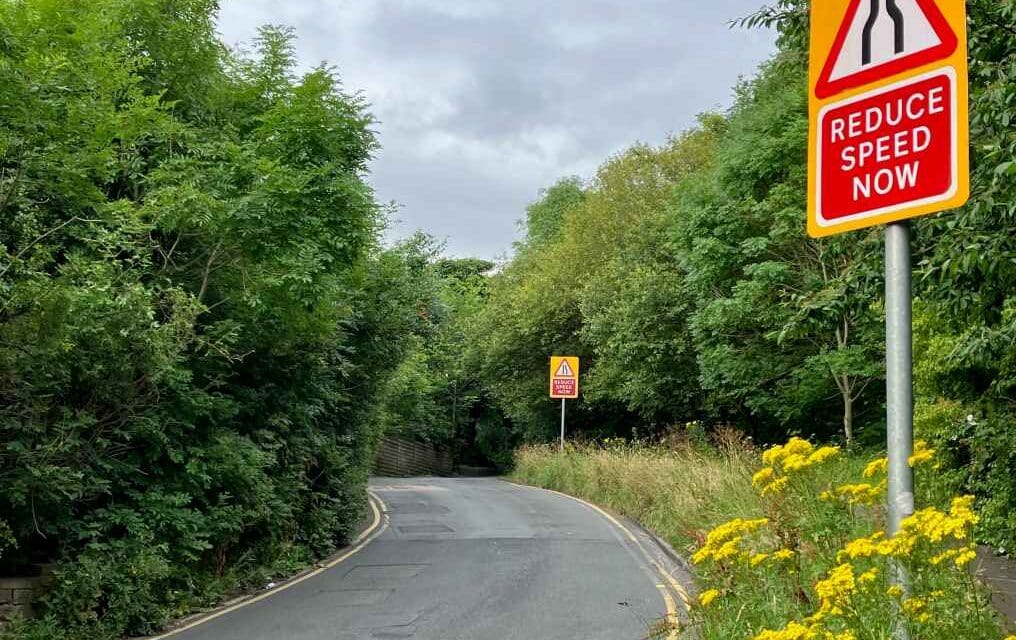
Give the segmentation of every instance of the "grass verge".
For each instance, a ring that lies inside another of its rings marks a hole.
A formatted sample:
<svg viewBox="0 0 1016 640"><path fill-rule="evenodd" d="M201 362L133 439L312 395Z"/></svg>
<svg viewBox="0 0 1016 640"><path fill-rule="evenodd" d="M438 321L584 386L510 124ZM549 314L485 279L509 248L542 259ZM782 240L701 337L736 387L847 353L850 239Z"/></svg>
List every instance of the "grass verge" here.
<svg viewBox="0 0 1016 640"><path fill-rule="evenodd" d="M838 447L817 447L799 438L762 452L730 437L716 446L658 446L617 441L569 447L561 454L553 447L526 447L517 451L513 476L518 481L575 495L622 513L656 532L695 563L700 592L691 609L685 637L706 640L888 640L900 625L916 640L998 640L1004 634L984 588L969 573L972 528L977 520L968 497L953 496L938 482L934 450L920 445L912 461L921 488L916 511L897 536L887 537L884 509L885 458L841 451ZM890 577L894 566L906 569L912 581L909 591L901 591Z"/></svg>

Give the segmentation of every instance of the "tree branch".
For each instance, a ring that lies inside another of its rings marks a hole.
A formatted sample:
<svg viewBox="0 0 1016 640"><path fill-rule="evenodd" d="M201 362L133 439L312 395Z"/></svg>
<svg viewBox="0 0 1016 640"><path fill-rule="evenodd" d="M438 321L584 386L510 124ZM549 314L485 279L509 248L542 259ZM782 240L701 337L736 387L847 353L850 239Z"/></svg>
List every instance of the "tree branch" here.
<svg viewBox="0 0 1016 640"><path fill-rule="evenodd" d="M198 302L202 301L207 289L209 279L215 259L222 244L222 240L219 240L211 252L204 268L202 283L197 296Z"/></svg>
<svg viewBox="0 0 1016 640"><path fill-rule="evenodd" d="M12 260L0 273L0 277L6 274L8 270L12 267L15 261L19 259L30 249L39 242L43 240L50 235L54 233L76 221L89 222L97 223L101 220L86 219L76 216L72 216L71 218L51 229L34 239L17 253Z"/></svg>

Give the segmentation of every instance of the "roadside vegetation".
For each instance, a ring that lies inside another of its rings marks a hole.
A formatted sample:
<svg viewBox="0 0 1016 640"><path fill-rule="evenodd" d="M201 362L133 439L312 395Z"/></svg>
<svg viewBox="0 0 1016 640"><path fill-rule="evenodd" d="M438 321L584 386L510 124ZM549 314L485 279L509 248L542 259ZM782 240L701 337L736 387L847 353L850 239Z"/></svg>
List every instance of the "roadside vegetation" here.
<svg viewBox="0 0 1016 640"><path fill-rule="evenodd" d="M503 262L443 258L440 244L422 234L387 248L380 241L389 214L369 189L367 167L379 144L369 106L330 66L297 73L290 30L266 26L249 51L230 51L214 35L216 0L0 0L0 575L52 567L55 579L36 607L41 617L8 630L18 640L101 640L156 631L168 620L300 567L342 545L364 512L367 477L377 440L389 433L451 446L460 462L512 465L515 448L555 438L559 405L547 399L547 362L552 353L582 357L582 397L568 406L568 433L580 440L614 438L606 449L578 448L563 456L527 447L516 457L520 479L582 495L633 516L694 554L708 540L708 531L732 519L769 519L739 533L738 553L793 551L800 591L777 564L702 563L703 586L718 593L696 611L698 629L717 639L745 620L738 603L759 607L750 631L784 633L823 607L816 585L834 570L847 536L869 536L881 526L877 509L819 497L862 478L867 459L847 453L884 442L883 302L880 229L813 241L805 235L807 1L779 0L740 25L777 29L779 53L733 89L733 104L658 145L636 144L610 157L590 179L566 177L550 185L525 212L523 237ZM963 514L962 532L999 549L1016 550L1016 199L1016 30L1016 2L969 0L972 199L960 210L914 221L917 432L935 450L939 488L922 499L954 519L951 497L973 495L977 518ZM841 445L844 450L764 496L752 488L760 454L734 442L785 443L792 435ZM720 449L641 447L690 422L704 435L727 434ZM978 589L970 587L967 600L927 600L939 625L953 624L941 602L980 617ZM952 599L961 574L942 560L928 578ZM883 556L854 564L855 585L873 567L884 581ZM871 615L879 622L896 601L879 596ZM823 625L845 634L850 622L838 614ZM991 621L977 617L970 632L988 633ZM745 594L745 579L769 586Z"/></svg>
<svg viewBox="0 0 1016 640"><path fill-rule="evenodd" d="M761 444L784 442L792 435L857 447L885 446L884 315L882 228L873 228L815 241L806 235L807 55L807 1L782 0L743 21L743 27L773 26L779 33L777 55L734 89L734 104L724 112L702 114L698 125L657 145L637 144L606 160L592 179L566 178L551 186L528 208L524 236L515 254L490 281L489 299L470 323L467 359L499 411L500 459L507 462L514 446L554 439L560 405L547 399L547 357L552 354L582 357L581 400L569 403L567 429L576 438L656 439L673 425L701 422L707 431L727 424ZM970 41L972 198L964 208L913 220L916 432L937 450L942 469L961 493L976 495L977 539L1009 552L1016 548L1016 480L1016 321L1016 144L1011 117L1016 98L1016 3L974 0L967 2Z"/></svg>
<svg viewBox="0 0 1016 640"><path fill-rule="evenodd" d="M326 66L297 75L292 32L265 27L249 52L228 51L214 35L215 0L0 0L0 575L30 575L44 565L55 571L49 592L34 606L41 618L8 629L16 638L99 640L159 631L165 621L305 566L343 543L366 513L365 487L377 438L398 429L419 438L450 442L452 421L437 417L455 384L455 332L445 329L457 306L472 305L489 262L440 260L435 243L421 236L387 249L379 244L386 217L365 180L368 161L378 145L367 105Z"/></svg>
<svg viewBox="0 0 1016 640"><path fill-rule="evenodd" d="M912 637L927 640L999 640L1003 633L986 591L971 574L968 566L974 558L972 496L956 496L938 474L940 463L927 443L919 443L911 460L917 479L919 511L904 521L899 535L887 538L884 506L886 459L847 452L836 446L816 446L798 437L761 451L745 442L735 430L722 431L715 445L686 439L667 445L608 440L600 445L569 445L562 454L552 446L525 447L516 452L515 480L580 496L629 516L658 533L694 563L699 590L692 598L683 637L711 640L799 640L884 640L892 636L896 619L905 624ZM907 593L889 583L893 562L907 570L912 582Z"/></svg>

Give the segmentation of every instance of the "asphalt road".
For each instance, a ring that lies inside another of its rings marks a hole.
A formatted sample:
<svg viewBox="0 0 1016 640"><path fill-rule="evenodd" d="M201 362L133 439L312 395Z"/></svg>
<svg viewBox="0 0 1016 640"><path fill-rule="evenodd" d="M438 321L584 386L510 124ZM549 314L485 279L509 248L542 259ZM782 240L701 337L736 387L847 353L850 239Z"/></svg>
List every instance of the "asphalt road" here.
<svg viewBox="0 0 1016 640"><path fill-rule="evenodd" d="M172 640L353 640L409 638L423 640L636 640L648 637L653 627L681 605L674 582L687 583L687 578L648 537L628 523L614 522L589 506L561 495L487 478L374 479L370 489L384 504L386 516L372 541L338 565L282 591L172 636Z"/></svg>

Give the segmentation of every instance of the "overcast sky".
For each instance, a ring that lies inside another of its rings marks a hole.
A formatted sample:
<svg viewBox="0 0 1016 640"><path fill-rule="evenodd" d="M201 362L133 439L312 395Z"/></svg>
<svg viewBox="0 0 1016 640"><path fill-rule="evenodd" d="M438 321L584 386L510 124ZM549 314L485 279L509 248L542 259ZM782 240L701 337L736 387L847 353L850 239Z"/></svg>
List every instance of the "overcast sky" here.
<svg viewBox="0 0 1016 640"><path fill-rule="evenodd" d="M510 250L526 205L538 197L540 189L569 174L589 178L603 159L637 141L656 143L693 125L696 113L728 106L737 77L750 74L773 50L773 33L728 28L728 21L753 12L764 0L283 0L222 0L219 29L227 45L250 43L259 25L268 23L294 26L298 36L297 51L302 67L310 68L324 61L336 66L347 91L361 90L372 105L383 148L373 162L371 180L381 201L396 201L400 207L390 238L400 238L419 228L446 241L449 255L493 258Z"/></svg>

